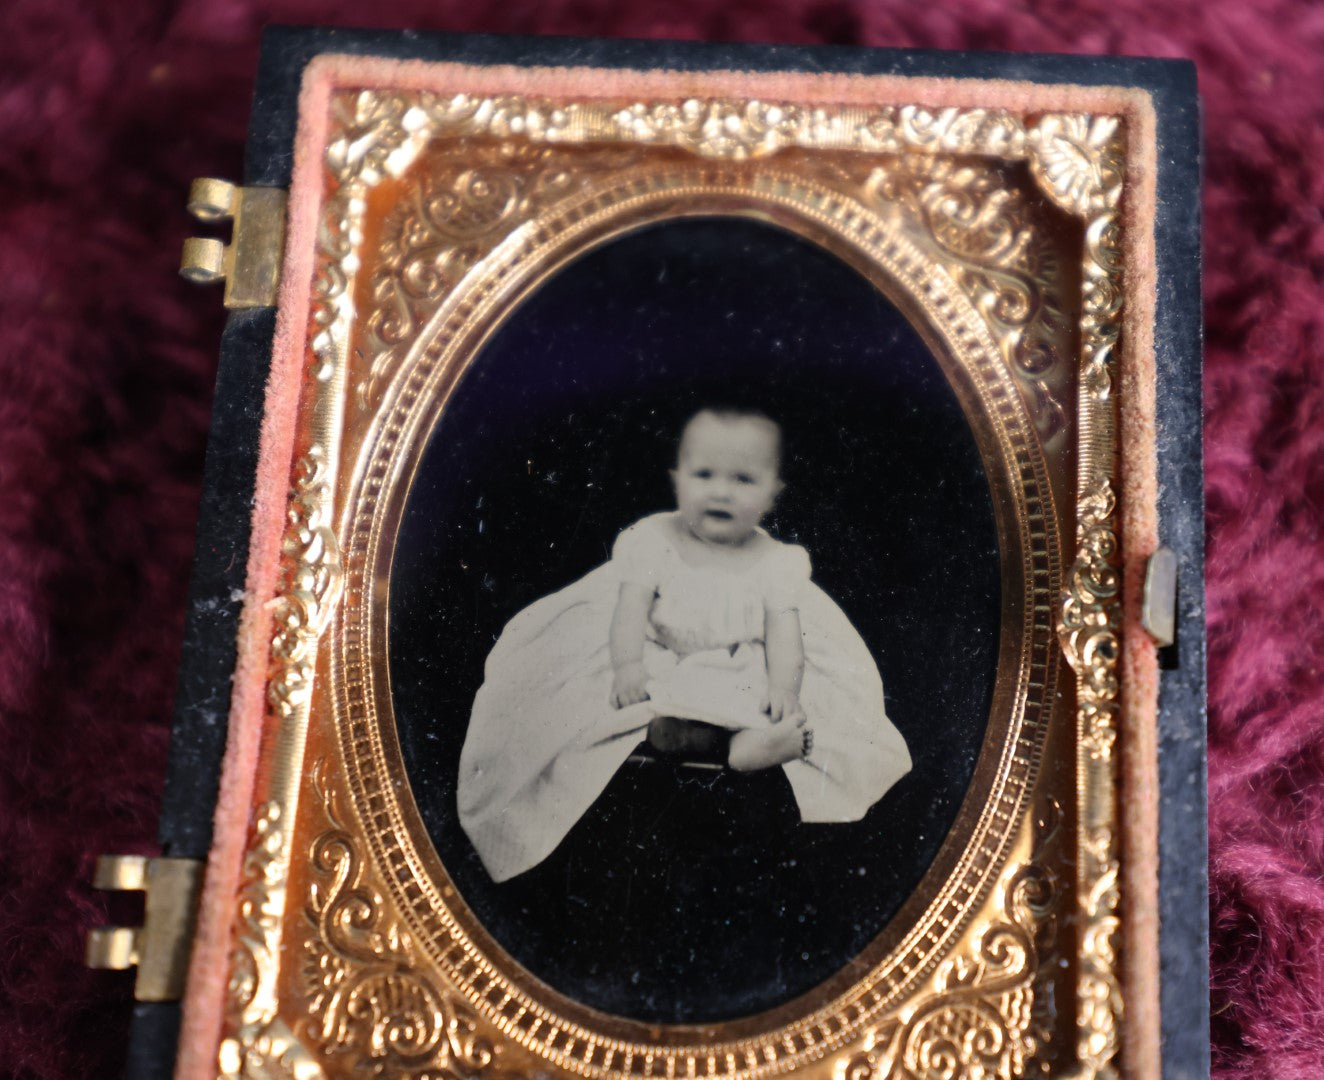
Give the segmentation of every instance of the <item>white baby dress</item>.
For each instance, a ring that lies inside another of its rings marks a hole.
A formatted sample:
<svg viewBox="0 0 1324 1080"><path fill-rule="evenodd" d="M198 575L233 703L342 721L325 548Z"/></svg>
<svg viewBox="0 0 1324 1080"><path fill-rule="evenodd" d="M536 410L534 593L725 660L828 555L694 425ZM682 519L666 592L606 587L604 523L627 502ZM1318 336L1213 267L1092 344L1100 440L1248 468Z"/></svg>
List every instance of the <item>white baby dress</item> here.
<svg viewBox="0 0 1324 1080"><path fill-rule="evenodd" d="M606 787L658 715L694 719L736 730L771 724L761 707L768 689L763 640L765 607L798 610L806 658L800 700L814 737L811 756L784 764L803 822L855 822L911 768L903 737L885 716L881 677L866 645L837 605L810 580L809 555L799 546L773 542L757 563L743 572L687 565L671 542L674 512L651 515L622 532L610 561L578 581L532 604L510 620L489 655L461 755L457 795L459 819L493 880L501 882L535 866L550 854ZM649 700L617 711L609 702L613 679L608 636L621 582L649 585L655 590L644 654Z"/></svg>

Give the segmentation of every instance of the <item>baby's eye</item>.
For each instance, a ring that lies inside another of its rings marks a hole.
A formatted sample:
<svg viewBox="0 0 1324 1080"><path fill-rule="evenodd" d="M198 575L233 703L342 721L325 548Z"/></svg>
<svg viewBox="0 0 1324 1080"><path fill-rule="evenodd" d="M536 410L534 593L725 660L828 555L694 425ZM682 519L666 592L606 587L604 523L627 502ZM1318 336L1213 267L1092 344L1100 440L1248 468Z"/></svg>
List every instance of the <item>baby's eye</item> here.
<svg viewBox="0 0 1324 1080"><path fill-rule="evenodd" d="M712 478L712 471L709 469L697 469L692 474L696 479L706 480Z"/></svg>
<svg viewBox="0 0 1324 1080"><path fill-rule="evenodd" d="M740 473L736 475L736 481L741 484L751 484L754 482L754 478L748 474Z"/></svg>

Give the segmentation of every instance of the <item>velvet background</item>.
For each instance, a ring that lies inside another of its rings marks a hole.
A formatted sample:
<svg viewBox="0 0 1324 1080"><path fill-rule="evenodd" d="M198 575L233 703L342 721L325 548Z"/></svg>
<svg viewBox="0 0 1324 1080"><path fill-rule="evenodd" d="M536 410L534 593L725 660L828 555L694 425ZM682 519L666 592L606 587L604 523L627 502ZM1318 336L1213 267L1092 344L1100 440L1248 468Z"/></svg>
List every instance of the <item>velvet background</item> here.
<svg viewBox="0 0 1324 1080"><path fill-rule="evenodd" d="M1324 480L1323 302L1324 88L1317 71L1324 40L1324 7L1300 2L1093 0L1031 6L1004 0L912 5L892 0L679 0L654 6L594 0L506 0L489 10L457 0L373 5L225 0L94 5L70 0L9 0L0 14L0 1077L116 1076L121 1071L132 980L81 968L84 928L106 920L106 902L87 885L97 852L152 851L222 307L218 295L196 291L175 277L188 182L196 175L238 176L259 29L266 21L403 26L451 30L1186 56L1199 63L1207 126L1206 242L1211 857L1215 1074L1222 1078L1324 1076L1324 677L1324 560L1319 559Z"/></svg>

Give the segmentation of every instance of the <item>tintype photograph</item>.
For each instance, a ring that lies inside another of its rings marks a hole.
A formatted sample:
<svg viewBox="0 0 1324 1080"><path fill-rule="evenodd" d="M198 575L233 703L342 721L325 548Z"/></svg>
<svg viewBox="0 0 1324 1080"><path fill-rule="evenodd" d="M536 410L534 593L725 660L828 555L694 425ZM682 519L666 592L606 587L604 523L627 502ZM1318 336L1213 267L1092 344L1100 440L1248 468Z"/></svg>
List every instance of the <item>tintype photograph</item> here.
<svg viewBox="0 0 1324 1080"><path fill-rule="evenodd" d="M424 829L464 905L499 948L557 993L591 1009L649 1024L710 1024L772 1011L831 981L849 983L860 955L900 937L892 921L929 871L967 802L985 738L997 671L1004 574L987 463L943 352L878 284L834 253L763 216L680 217L615 236L545 276L497 325L466 370L429 435L406 498L390 571L388 646L391 698L405 771Z"/></svg>

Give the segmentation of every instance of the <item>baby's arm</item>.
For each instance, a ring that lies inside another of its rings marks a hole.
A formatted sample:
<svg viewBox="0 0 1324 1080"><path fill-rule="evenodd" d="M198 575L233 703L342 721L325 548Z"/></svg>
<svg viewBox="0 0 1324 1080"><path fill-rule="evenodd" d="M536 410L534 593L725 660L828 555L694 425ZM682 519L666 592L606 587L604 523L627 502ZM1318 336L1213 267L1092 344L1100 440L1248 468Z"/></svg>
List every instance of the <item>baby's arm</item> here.
<svg viewBox="0 0 1324 1080"><path fill-rule="evenodd" d="M805 726L806 718L799 702L799 693L805 661L798 612L793 608L768 608L765 612L765 648L768 672L768 708L774 725L770 728L752 728L737 732L732 739L727 762L735 770L751 771L780 765L809 755L812 749L812 732Z"/></svg>
<svg viewBox="0 0 1324 1080"><path fill-rule="evenodd" d="M798 610L791 608L774 609L770 607L765 610L765 646L768 674L768 701L771 718L775 723L787 719L794 721L804 717L798 702L805 661Z"/></svg>
<svg viewBox="0 0 1324 1080"><path fill-rule="evenodd" d="M617 709L647 700L648 696L645 687L648 677L642 661L648 618L655 592L650 586L627 582L621 582L610 630L609 645L614 674L610 703Z"/></svg>

